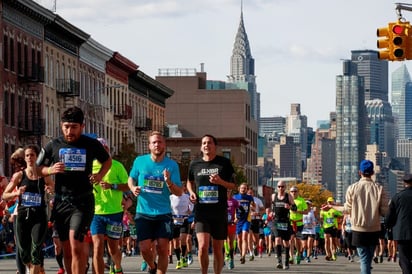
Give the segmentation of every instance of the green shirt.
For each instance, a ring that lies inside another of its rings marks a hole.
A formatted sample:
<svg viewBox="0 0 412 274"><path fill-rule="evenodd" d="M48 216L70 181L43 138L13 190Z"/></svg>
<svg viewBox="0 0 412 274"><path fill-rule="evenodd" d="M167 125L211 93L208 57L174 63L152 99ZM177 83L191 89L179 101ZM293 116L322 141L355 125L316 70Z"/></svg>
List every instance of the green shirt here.
<svg viewBox="0 0 412 274"><path fill-rule="evenodd" d="M331 208L327 211L321 210L320 215L320 216L323 220L323 228L329 228L334 226L337 228L338 226L337 217L339 217L343 216L342 212L339 211L333 208Z"/></svg>
<svg viewBox="0 0 412 274"><path fill-rule="evenodd" d="M295 211L290 210L290 219L291 221L295 221L297 226L302 226L303 224L303 215L302 213L298 213ZM305 200L302 197L298 196L294 201L297 207L297 211L304 211L308 209L307 204Z"/></svg>
<svg viewBox="0 0 412 274"><path fill-rule="evenodd" d="M123 192L119 190L109 189L103 189L99 184L93 185L93 191L95 199L95 214L100 215L113 214L123 212L122 203L123 196ZM111 184L127 184L128 178L128 174L125 168L122 163L113 159L112 161L112 165L110 169L103 178L102 180ZM94 159L93 164L93 174L98 173L101 167L101 163Z"/></svg>

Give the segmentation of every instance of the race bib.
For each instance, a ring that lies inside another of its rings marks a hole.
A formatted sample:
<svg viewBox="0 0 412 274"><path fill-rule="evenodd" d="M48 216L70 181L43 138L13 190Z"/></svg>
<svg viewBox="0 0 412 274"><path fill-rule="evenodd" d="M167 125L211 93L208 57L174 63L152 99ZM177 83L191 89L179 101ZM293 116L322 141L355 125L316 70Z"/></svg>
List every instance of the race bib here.
<svg viewBox="0 0 412 274"><path fill-rule="evenodd" d="M200 186L198 191L199 203L217 203L219 195L218 194L218 187L216 186Z"/></svg>
<svg viewBox="0 0 412 274"><path fill-rule="evenodd" d="M329 224L334 224L334 218L326 218L326 223Z"/></svg>
<svg viewBox="0 0 412 274"><path fill-rule="evenodd" d="M278 223L280 222L276 223L276 226L277 230L287 231L289 226L289 224L287 223Z"/></svg>
<svg viewBox="0 0 412 274"><path fill-rule="evenodd" d="M36 193L26 192L22 194L22 203L21 201L22 206L31 207L36 207L41 206L42 195L38 193Z"/></svg>
<svg viewBox="0 0 412 274"><path fill-rule="evenodd" d="M174 225L183 225L186 218L187 220L188 216L186 215L173 215L173 221Z"/></svg>
<svg viewBox="0 0 412 274"><path fill-rule="evenodd" d="M59 151L59 155L60 161L64 163L65 167L65 171L85 171L86 163L86 149L68 148L61 148Z"/></svg>
<svg viewBox="0 0 412 274"><path fill-rule="evenodd" d="M118 222L107 223L106 230L107 236L113 239L120 239L122 235L123 230L122 225L122 223Z"/></svg>
<svg viewBox="0 0 412 274"><path fill-rule="evenodd" d="M146 175L145 174L142 189L143 187L143 191L157 194L161 194L163 190L164 182L164 177L163 175L159 176L156 176Z"/></svg>

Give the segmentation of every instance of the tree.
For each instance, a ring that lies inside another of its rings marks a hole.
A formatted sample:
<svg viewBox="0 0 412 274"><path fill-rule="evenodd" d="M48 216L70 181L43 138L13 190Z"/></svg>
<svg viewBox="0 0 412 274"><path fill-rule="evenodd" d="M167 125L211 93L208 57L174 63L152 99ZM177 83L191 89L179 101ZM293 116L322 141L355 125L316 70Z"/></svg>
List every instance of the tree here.
<svg viewBox="0 0 412 274"><path fill-rule="evenodd" d="M232 165L235 171L235 183L237 187L242 183L246 182L247 184L247 178L244 173L244 169L240 166L234 164L232 160Z"/></svg>
<svg viewBox="0 0 412 274"><path fill-rule="evenodd" d="M312 202L312 206L317 208L319 213L321 206L321 205L326 203L328 197L332 197L334 195L329 190L325 189L322 185L318 184L309 184L305 182L302 183L299 183L296 185L299 190L299 195L305 199L306 200L311 200Z"/></svg>
<svg viewBox="0 0 412 274"><path fill-rule="evenodd" d="M113 156L113 158L122 163L128 172L130 172L132 166L135 159L138 155L138 154L139 153L135 152L135 147L133 143L128 143L124 142L126 141L125 139L123 143L122 141L121 147L118 154Z"/></svg>

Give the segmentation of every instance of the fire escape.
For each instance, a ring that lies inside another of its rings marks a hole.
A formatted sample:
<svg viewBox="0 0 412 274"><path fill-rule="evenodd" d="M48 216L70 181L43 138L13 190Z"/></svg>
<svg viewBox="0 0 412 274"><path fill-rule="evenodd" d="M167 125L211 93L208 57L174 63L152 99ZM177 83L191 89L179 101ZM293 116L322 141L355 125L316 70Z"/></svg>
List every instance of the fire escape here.
<svg viewBox="0 0 412 274"><path fill-rule="evenodd" d="M44 68L39 64L31 62L22 62L18 64L18 83L22 90L22 95L19 101L19 107L21 107L18 116L18 131L20 142L23 144L35 143L36 144L41 145L41 137L45 132L45 122L42 116L42 84L44 81Z"/></svg>
<svg viewBox="0 0 412 274"><path fill-rule="evenodd" d="M56 94L64 98L64 108L74 107L74 98L79 96L80 94L80 82L72 79L56 79Z"/></svg>
<svg viewBox="0 0 412 274"><path fill-rule="evenodd" d="M117 121L118 129L122 134L123 135L122 140L123 145L126 145L130 143L129 139L130 135L128 133L130 127L129 126L132 116L132 106L128 104L116 104L112 106L113 116L116 121Z"/></svg>

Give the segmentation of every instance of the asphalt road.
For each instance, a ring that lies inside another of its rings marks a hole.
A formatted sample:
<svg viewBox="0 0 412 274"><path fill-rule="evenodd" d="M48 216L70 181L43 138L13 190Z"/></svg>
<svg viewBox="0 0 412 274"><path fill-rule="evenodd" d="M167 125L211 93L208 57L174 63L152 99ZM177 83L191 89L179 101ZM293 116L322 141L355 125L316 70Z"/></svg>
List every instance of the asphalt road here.
<svg viewBox="0 0 412 274"><path fill-rule="evenodd" d="M231 270L224 268L223 273L255 273L259 274L288 273L323 274L337 274L360 273L359 263L356 256L354 262L350 262L343 256L338 256L337 261L326 261L323 256L316 260L312 259L312 263L302 262L298 265L291 265L289 270L275 269L275 259L273 255L269 257L265 255L261 258L255 258L253 262L246 260L246 264L240 264L239 257L236 257L235 264L235 268ZM133 273L148 273L140 270L140 265L142 261L142 257L138 256L132 256L123 258L123 267L124 273L132 274ZM373 268L372 273L381 273L402 274L398 263L387 262L385 257L384 263L373 263ZM200 273L200 270L196 255L193 264L185 268L179 270L175 269L176 264L169 264L168 273ZM16 274L15 260L11 259L0 259L0 274ZM47 258L45 261L45 269L47 274L56 273L58 269L57 264L54 258ZM209 273L213 273L212 268L212 255L210 259Z"/></svg>

